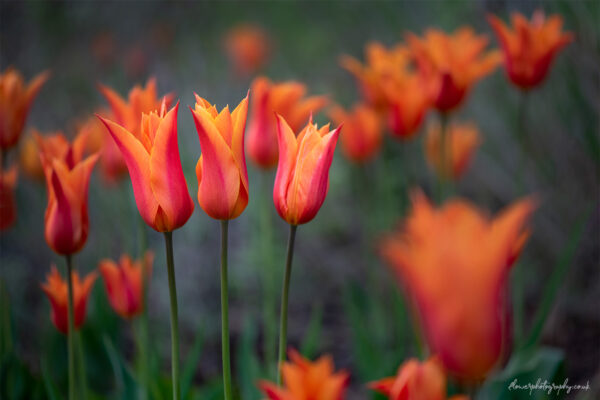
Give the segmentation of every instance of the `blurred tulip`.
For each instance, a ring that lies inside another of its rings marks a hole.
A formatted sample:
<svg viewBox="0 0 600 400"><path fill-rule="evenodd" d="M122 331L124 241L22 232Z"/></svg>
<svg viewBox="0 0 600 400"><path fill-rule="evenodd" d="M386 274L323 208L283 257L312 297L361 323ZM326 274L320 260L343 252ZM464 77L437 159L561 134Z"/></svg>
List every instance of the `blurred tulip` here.
<svg viewBox="0 0 600 400"><path fill-rule="evenodd" d="M500 362L502 350L506 348L510 338L508 329L509 309L507 302L506 287L510 268L514 260L515 252L536 203L530 199L520 200L492 220L472 205L460 200L449 201L440 209L434 209L422 193L413 196L413 209L400 231L386 238L381 245L381 254L397 274L410 296L414 298L426 338L433 354L437 354L446 369L461 380L473 382L485 378L494 366Z"/></svg>
<svg viewBox="0 0 600 400"><path fill-rule="evenodd" d="M327 98L323 96L314 96L303 98L306 92L306 86L300 82L290 81L278 83L273 83L263 76L254 80L251 87L252 99L251 120L249 126L247 141L248 154L251 160L258 166L265 169L269 169L275 166L278 160L277 127L276 113L284 117L295 132L308 122L311 113L316 113L327 104Z"/></svg>
<svg viewBox="0 0 600 400"><path fill-rule="evenodd" d="M16 69L9 68L0 74L0 149L6 150L16 145L23 130L28 113L32 102L49 76L48 72L39 73L27 86L25 83L23 77Z"/></svg>
<svg viewBox="0 0 600 400"><path fill-rule="evenodd" d="M123 56L124 60L124 64L125 70L128 76L132 79L137 79L146 74L148 68L149 62L149 56L142 43L138 42L130 46L125 52Z"/></svg>
<svg viewBox="0 0 600 400"><path fill-rule="evenodd" d="M382 394L391 400L447 400L447 388L445 372L437 359L433 357L423 362L415 359L411 359L403 363L399 368L396 376L382 379L369 384L370 388ZM452 397L448 400L468 400L467 396L458 395Z"/></svg>
<svg viewBox="0 0 600 400"><path fill-rule="evenodd" d="M281 218L293 226L306 223L314 218L325 200L329 184L329 171L333 158L336 143L340 132L341 126L329 132L329 123L319 129L310 121L297 137L284 118L278 114L278 140L280 153L273 194L274 204Z"/></svg>
<svg viewBox="0 0 600 400"><path fill-rule="evenodd" d="M421 88L420 78L414 74L405 79L401 89L397 90L395 95L390 97L390 102L387 113L388 119L388 125L393 136L402 139L410 139L417 133L422 124L429 106L429 99L426 93Z"/></svg>
<svg viewBox="0 0 600 400"><path fill-rule="evenodd" d="M141 119L141 129L135 132L130 131L126 127L100 116L97 116L105 125L121 152L128 168L138 209L144 221L151 227L159 232L170 232L184 225L192 214L194 207L183 172L180 159L177 137L177 115L179 104L167 112L165 100L159 111L152 111L148 113L143 113Z"/></svg>
<svg viewBox="0 0 600 400"><path fill-rule="evenodd" d="M113 64L116 57L116 41L112 32L108 31L104 31L96 34L92 39L90 46L91 53L94 58L94 61L105 68Z"/></svg>
<svg viewBox="0 0 600 400"><path fill-rule="evenodd" d="M41 135L36 129L32 129L30 134L28 134L23 140L19 152L19 164L21 169L27 177L37 181L43 181L45 177L39 154L39 148L34 135Z"/></svg>
<svg viewBox="0 0 600 400"><path fill-rule="evenodd" d="M82 160L85 147L85 135L80 135L74 140L72 146L60 133L52 137L47 138L36 136L40 152L40 156L46 179L48 202L45 215L45 237L48 244L58 254L67 255L74 254L81 250L87 239L89 227L88 212L88 189L91 172L98 158L97 153Z"/></svg>
<svg viewBox="0 0 600 400"><path fill-rule="evenodd" d="M339 106L335 106L329 113L331 120L338 125L344 125L344 129L340 137L341 145L343 153L351 162L362 163L372 159L379 152L382 142L382 125L378 113L367 105L357 103L349 113Z"/></svg>
<svg viewBox="0 0 600 400"><path fill-rule="evenodd" d="M244 135L248 105L248 95L241 101L231 114L227 105L219 114L216 107L196 94L195 109L191 109L198 134L202 153L196 165L196 171L198 182L198 201L202 209L212 218L222 220L228 220L236 218L242 213L248 204L249 188L244 149Z"/></svg>
<svg viewBox="0 0 600 400"><path fill-rule="evenodd" d="M143 259L133 261L129 255L122 255L117 265L113 260L106 259L99 262L99 269L104 281L106 290L110 304L117 314L126 319L132 318L142 313L144 309L144 296L143 289L145 272L147 280L151 274L152 266L154 255L151 251L147 251L144 255Z"/></svg>
<svg viewBox="0 0 600 400"><path fill-rule="evenodd" d="M51 303L51 319L58 331L64 334L68 334L68 285L66 281L62 279L55 265L52 265L51 271L47 276L47 282L41 285L42 289L46 294ZM75 331L84 323L86 313L87 300L98 273L94 271L89 274L81 281L77 272L72 272L73 284L74 322Z"/></svg>
<svg viewBox="0 0 600 400"><path fill-rule="evenodd" d="M237 73L243 76L247 76L251 75L263 67L268 60L271 46L266 32L258 26L250 24L243 24L235 27L228 32L225 37L224 44L227 54Z"/></svg>
<svg viewBox="0 0 600 400"><path fill-rule="evenodd" d="M349 379L349 375L346 371L335 372L332 358L329 356L323 356L313 363L304 358L296 351L290 349L289 356L292 362L287 362L282 365L281 370L285 387L280 387L270 382L264 381L259 382L258 386L268 399L273 400L311 400L315 399L324 400L341 400L345 398L345 393Z"/></svg>
<svg viewBox="0 0 600 400"><path fill-rule="evenodd" d="M542 10L538 10L534 13L530 23L522 14L516 12L512 14L512 30L508 27L498 18L492 15L488 16L489 22L495 32L503 50L506 69L509 79L517 86L523 89L529 89L536 86L542 82L547 74L554 58L561 49L573 40L573 34L561 31L563 22L561 15L552 15L547 20Z"/></svg>
<svg viewBox="0 0 600 400"><path fill-rule="evenodd" d="M407 38L423 79L424 90L429 94L431 102L436 109L442 112L447 112L459 106L463 101L470 88L480 79L491 72L501 61L501 52L494 50L483 53L489 41L485 35L476 35L470 27L462 27L450 35L436 29L428 29L422 39L411 33Z"/></svg>
<svg viewBox="0 0 600 400"><path fill-rule="evenodd" d="M441 155L441 127L439 123L432 123L429 127L426 138L425 145L425 152L427 161L439 176L446 178L459 179L462 175L468 166L474 152L481 143L480 135L476 126L472 123L458 124L460 123L451 123L446 128L446 137L445 144L447 147L445 151L447 159L447 168L444 168L440 159Z"/></svg>
<svg viewBox="0 0 600 400"><path fill-rule="evenodd" d="M9 170L4 170L0 169L0 232L8 229L16 222L17 214L16 203L14 194L14 190L17 182L18 172L16 166L12 166Z"/></svg>

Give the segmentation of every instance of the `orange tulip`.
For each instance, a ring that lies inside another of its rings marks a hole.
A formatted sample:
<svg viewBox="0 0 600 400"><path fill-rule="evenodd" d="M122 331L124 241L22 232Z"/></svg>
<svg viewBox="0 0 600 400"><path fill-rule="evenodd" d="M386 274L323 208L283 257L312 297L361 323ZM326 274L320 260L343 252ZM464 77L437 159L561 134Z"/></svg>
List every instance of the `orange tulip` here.
<svg viewBox="0 0 600 400"><path fill-rule="evenodd" d="M55 265L52 265L51 271L47 276L47 282L41 285L42 289L46 294L51 304L52 309L51 314L51 319L57 329L64 334L68 334L68 285L66 281L62 279ZM87 300L98 273L94 271L89 274L81 281L77 272L72 272L73 285L74 324L76 330L82 325L85 319L86 313Z"/></svg>
<svg viewBox="0 0 600 400"><path fill-rule="evenodd" d="M216 107L196 94L195 109L191 109L198 134L202 153L196 165L196 171L198 182L198 201L202 209L213 219L226 220L237 218L244 210L248 204L249 188L244 149L244 135L248 105L248 95L241 101L234 111L230 113L228 105L219 112Z"/></svg>
<svg viewBox="0 0 600 400"><path fill-rule="evenodd" d="M82 160L85 147L85 135L79 135L71 145L60 133L52 137L46 139L40 136L36 136L40 150L40 156L46 179L48 202L45 215L45 235L47 243L55 252L65 255L76 253L81 250L87 239L89 227L87 204L89 183L92 170L98 158L97 153Z"/></svg>
<svg viewBox="0 0 600 400"><path fill-rule="evenodd" d="M14 193L14 191L17 181L18 174L16 165L5 171L0 168L0 232L8 229L15 223L17 215L16 204Z"/></svg>
<svg viewBox="0 0 600 400"><path fill-rule="evenodd" d="M474 83L492 71L501 61L501 54L496 50L483 53L488 41L486 35L476 35L470 27L463 27L450 34L434 29L428 29L422 39L413 34L408 34L408 41L421 73L425 91L429 94L431 102L436 109L442 112L447 112L459 106Z"/></svg>
<svg viewBox="0 0 600 400"><path fill-rule="evenodd" d="M562 18L557 14L546 19L543 11L539 10L534 13L530 23L521 13L512 13L512 20L513 29L508 28L498 17L492 15L488 16L489 22L494 30L503 50L506 69L509 78L514 84L523 89L529 89L536 86L543 81L547 74L554 58L561 49L573 40L573 34L562 31Z"/></svg>
<svg viewBox="0 0 600 400"><path fill-rule="evenodd" d="M269 169L275 166L278 160L277 127L276 113L282 115L288 122L294 131L299 130L308 120L311 114L317 112L327 104L327 98L323 96L314 96L303 98L306 92L306 86L298 82L290 81L278 83L273 83L263 76L254 80L251 87L252 97L252 110L248 133L247 144L248 156L258 166L265 169Z"/></svg>
<svg viewBox="0 0 600 400"><path fill-rule="evenodd" d="M466 381L476 381L484 378L499 361L509 338L507 329L509 312L506 293L506 286L510 268L514 260L516 248L523 246L520 242L528 220L535 207L533 200L526 199L514 204L492 221L469 203L459 200L451 201L437 211L420 192L413 197L413 209L405 222L401 231L387 237L382 243L381 251L384 258L398 275L410 295L415 301L426 338L433 353L438 355L445 368L457 377Z"/></svg>
<svg viewBox="0 0 600 400"><path fill-rule="evenodd" d="M170 232L184 225L192 214L194 207L183 172L181 164L177 139L177 115L179 103L166 113L166 101L163 101L160 111L153 111L149 113L143 113L141 119L141 128L136 131L131 131L115 122L99 116L121 152L128 168L138 209L144 221L151 227L159 232Z"/></svg>
<svg viewBox="0 0 600 400"><path fill-rule="evenodd" d="M19 155L19 165L24 174L30 178L37 181L43 181L45 177L39 154L39 148L35 139L35 134L41 134L34 129L31 130L32 134L28 134L23 140L20 146Z"/></svg>
<svg viewBox="0 0 600 400"><path fill-rule="evenodd" d="M425 143L425 150L426 158L429 164L435 171L438 175L458 179L465 171L468 166L474 152L481 143L480 135L476 126L471 123L460 124L456 123L449 124L446 129L446 146L447 164L449 168L443 168L440 158L441 134L441 127L439 123L435 123L429 126Z"/></svg>
<svg viewBox="0 0 600 400"><path fill-rule="evenodd" d="M269 38L262 28L258 26L249 24L244 24L233 28L227 34L224 41L225 49L237 73L243 76L251 75L265 65L268 59L270 51L270 47Z"/></svg>
<svg viewBox="0 0 600 400"><path fill-rule="evenodd" d="M340 125L344 124L345 128L340 137L343 154L350 160L357 163L362 163L371 159L379 152L382 142L382 125L378 113L367 105L359 104L353 107L352 111L347 112L342 108L338 106L334 107L329 113L331 119L335 124Z"/></svg>
<svg viewBox="0 0 600 400"><path fill-rule="evenodd" d="M415 359L411 359L403 363L399 368L396 376L382 379L369 384L370 388L384 395L391 400L447 400L446 392L447 388L445 372L437 359L433 357L423 362ZM448 400L468 400L467 396L458 395L452 397Z"/></svg>
<svg viewBox="0 0 600 400"><path fill-rule="evenodd" d="M269 400L311 400L315 399L324 400L342 400L345 396L345 391L348 384L349 375L346 371L335 372L332 358L329 356L323 356L313 363L304 358L294 350L290 350L289 355L291 362L287 362L282 365L281 370L285 387L279 387L272 383L264 381L259 382L259 387Z"/></svg>
<svg viewBox="0 0 600 400"><path fill-rule="evenodd" d="M421 88L420 78L414 74L407 74L403 81L402 85L389 96L390 100L387 113L388 117L388 125L391 130L392 135L401 139L410 139L417 133L422 124L430 105L428 96Z"/></svg>
<svg viewBox="0 0 600 400"><path fill-rule="evenodd" d="M16 69L8 68L4 73L0 74L0 149L4 150L12 147L16 145L23 130L28 113L32 102L45 82L49 78L49 73L45 72L38 75L26 86L23 77Z"/></svg>
<svg viewBox="0 0 600 400"><path fill-rule="evenodd" d="M144 254L144 258L134 262L128 255L122 255L118 263L108 259L102 260L99 264L99 269L104 281L106 290L110 304L117 314L124 318L128 319L140 314L144 310L143 273L148 280L151 272L154 255L150 250Z"/></svg>
<svg viewBox="0 0 600 400"><path fill-rule="evenodd" d="M340 132L341 126L329 132L329 123L319 129L310 121L297 137L284 118L278 114L278 140L280 153L273 194L274 204L280 216L291 225L305 224L314 218L325 200L329 184L329 171L333 158L336 143Z"/></svg>

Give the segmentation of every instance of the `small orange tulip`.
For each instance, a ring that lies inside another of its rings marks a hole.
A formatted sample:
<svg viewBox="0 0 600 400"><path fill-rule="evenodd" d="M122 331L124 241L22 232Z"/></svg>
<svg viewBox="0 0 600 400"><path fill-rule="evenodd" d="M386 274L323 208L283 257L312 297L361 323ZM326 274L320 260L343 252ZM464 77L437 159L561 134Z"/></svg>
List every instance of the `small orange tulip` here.
<svg viewBox="0 0 600 400"><path fill-rule="evenodd" d="M425 142L425 150L426 158L429 164L439 176L443 176L447 178L458 179L465 171L468 166L474 152L481 143L480 135L476 126L472 123L467 123L463 124L453 123L449 124L446 128L446 146L447 168L442 167L441 154L441 127L439 123L434 123L430 125Z"/></svg>
<svg viewBox="0 0 600 400"><path fill-rule="evenodd" d="M233 28L227 34L224 41L225 49L237 73L243 76L251 75L265 65L268 59L270 51L270 45L268 36L263 29L258 26L249 24L244 24Z"/></svg>
<svg viewBox="0 0 600 400"><path fill-rule="evenodd" d="M534 14L530 22L520 13L512 13L512 30L508 27L496 16L490 15L488 19L502 47L506 69L509 78L514 84L523 89L529 89L541 83L544 79L556 54L565 46L573 40L573 34L562 31L563 19L558 15L551 16L547 20L542 10L538 10Z"/></svg>
<svg viewBox="0 0 600 400"><path fill-rule="evenodd" d="M146 279L150 278L154 255L151 251L147 251L142 259L134 262L128 255L122 255L118 264L113 261L108 259L102 260L99 264L99 269L104 281L106 290L110 304L117 314L124 318L128 319L140 314L144 310L143 274L146 273Z"/></svg>
<svg viewBox="0 0 600 400"><path fill-rule="evenodd" d="M369 384L370 388L384 395L391 400L447 400L447 387L445 372L437 359L433 357L423 362L421 362L415 359L411 359L403 363L399 368L396 376L382 379ZM448 400L468 400L467 396L458 395L452 397Z"/></svg>
<svg viewBox="0 0 600 400"><path fill-rule="evenodd" d="M52 309L51 314L51 319L58 331L64 334L68 334L68 284L60 275L55 265L52 265L51 271L47 276L47 282L41 285L42 289L46 294L51 304ZM74 325L76 330L82 325L85 319L86 313L87 300L98 274L94 271L87 275L82 282L77 272L72 272L74 316Z"/></svg>
<svg viewBox="0 0 600 400"><path fill-rule="evenodd" d="M291 225L297 225L307 223L315 217L323 203L327 194L329 183L329 171L333 158L336 143L340 132L341 126L330 132L328 124L318 129L316 124L312 124L312 119L296 137L293 131L282 116L278 115L278 127L279 159L273 194L274 204L280 216Z"/></svg>
<svg viewBox="0 0 600 400"><path fill-rule="evenodd" d="M343 154L350 160L357 163L362 163L371 159L379 152L382 142L382 125L378 113L367 105L357 103L349 113L339 106L334 107L329 113L331 119L335 124L340 125L344 124L344 129L340 137Z"/></svg>
<svg viewBox="0 0 600 400"><path fill-rule="evenodd" d="M20 146L19 155L19 166L26 176L37 181L43 181L45 177L39 154L39 148L34 135L37 135L41 134L33 128L30 135L29 133L23 140Z"/></svg>
<svg viewBox="0 0 600 400"><path fill-rule="evenodd" d="M251 87L252 97L252 110L247 139L248 156L258 166L265 169L269 169L275 166L278 160L277 125L275 114L281 114L295 131L299 130L308 120L311 114L317 112L327 104L327 98L323 96L313 96L304 98L306 91L306 86L300 82L289 81L278 83L273 83L263 76L254 80Z"/></svg>
<svg viewBox="0 0 600 400"><path fill-rule="evenodd" d="M499 361L509 339L508 324L509 310L505 291L510 267L514 261L515 251L523 246L522 235L526 230L527 222L535 207L533 200L526 199L514 204L492 221L469 203L459 200L450 201L437 211L420 192L413 197L413 209L404 224L402 230L386 238L380 247L383 257L398 275L411 297L415 300L424 332L432 352L438 355L446 370L465 381L482 380Z"/></svg>
<svg viewBox="0 0 600 400"><path fill-rule="evenodd" d="M0 169L0 232L8 229L15 223L17 216L16 203L14 194L14 190L16 185L18 176L17 167L14 166L9 169L7 171Z"/></svg>
<svg viewBox="0 0 600 400"><path fill-rule="evenodd" d="M311 400L315 399L324 400L341 400L345 398L345 393L349 378L349 374L345 371L335 372L332 358L329 356L323 356L313 363L304 358L294 350L290 350L289 355L291 362L284 363L281 370L285 387L279 387L272 383L264 381L259 382L258 386L269 400Z"/></svg>
<svg viewBox="0 0 600 400"><path fill-rule="evenodd" d="M434 29L428 29L422 39L413 34L408 35L408 41L421 73L425 91L429 94L433 107L442 112L447 112L459 106L474 83L492 71L501 61L501 54L496 50L483 53L488 41L486 35L476 35L470 27L463 27L450 34Z"/></svg>
<svg viewBox="0 0 600 400"><path fill-rule="evenodd" d="M23 77L16 69L8 68L4 73L0 74L0 149L8 149L16 145L23 130L28 113L32 102L45 82L49 78L49 73L45 72L38 75L26 86Z"/></svg>
<svg viewBox="0 0 600 400"><path fill-rule="evenodd" d="M428 96L421 88L420 78L416 75L410 73L404 80L402 85L396 90L394 95L390 95L390 100L387 113L388 117L388 126L390 127L392 135L401 139L410 139L417 133L422 124L430 105Z"/></svg>
<svg viewBox="0 0 600 400"><path fill-rule="evenodd" d="M97 153L82 160L85 147L85 135L79 135L71 145L60 133L52 137L46 138L36 136L40 150L40 156L46 179L48 202L45 215L45 238L50 247L56 252L63 255L74 254L81 250L87 239L89 227L88 212L88 188L92 170L98 158Z"/></svg>
<svg viewBox="0 0 600 400"><path fill-rule="evenodd" d="M138 209L142 217L147 224L158 232L170 232L184 225L190 217L195 206L189 194L180 159L177 137L177 115L179 103L167 112L165 100L159 112L155 111L142 114L140 130L130 131L119 124L99 116L121 152L128 168Z"/></svg>
<svg viewBox="0 0 600 400"><path fill-rule="evenodd" d="M248 105L248 95L241 101L234 111L230 113L228 105L219 112L216 107L196 94L195 109L191 109L198 134L202 153L196 165L196 171L198 182L198 201L202 209L213 219L226 220L237 218L244 210L248 204L249 194L248 177L244 149L244 135Z"/></svg>

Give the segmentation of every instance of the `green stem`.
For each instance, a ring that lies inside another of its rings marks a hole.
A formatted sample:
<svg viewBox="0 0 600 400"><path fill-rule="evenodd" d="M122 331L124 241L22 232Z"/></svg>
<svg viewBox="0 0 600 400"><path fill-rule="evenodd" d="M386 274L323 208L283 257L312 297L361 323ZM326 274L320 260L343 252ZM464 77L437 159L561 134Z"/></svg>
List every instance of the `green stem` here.
<svg viewBox="0 0 600 400"><path fill-rule="evenodd" d="M76 334L77 346L77 355L79 368L79 372L78 376L79 380L79 387L81 398L85 400L87 397L86 369L85 364L85 360L82 340L80 331Z"/></svg>
<svg viewBox="0 0 600 400"><path fill-rule="evenodd" d="M517 185L518 195L522 195L525 191L524 178L524 172L526 164L526 159L529 152L529 146L526 125L526 118L527 100L528 98L527 91L520 91L519 102L517 113L517 131L518 139L521 149L521 153L519 161L519 166L517 174Z"/></svg>
<svg viewBox="0 0 600 400"><path fill-rule="evenodd" d="M221 220L221 305L222 327L222 355L223 377L223 381L225 396L225 400L232 400L231 372L230 361L229 329L228 306L228 251L227 247L228 237L228 220Z"/></svg>
<svg viewBox="0 0 600 400"><path fill-rule="evenodd" d="M142 252L142 302L142 313L139 320L140 333L140 337L138 346L140 366L140 374L142 383L139 395L141 400L145 400L148 398L149 378L149 360L148 353L149 349L148 326L148 309L147 305L148 293L148 267L144 256L144 252Z"/></svg>
<svg viewBox="0 0 600 400"><path fill-rule="evenodd" d="M175 279L174 270L173 244L172 237L172 232L164 232L166 251L167 264L169 288L170 302L171 344L172 342L172 376L173 398L175 400L180 400L179 364L179 348L178 325L178 311Z"/></svg>
<svg viewBox="0 0 600 400"><path fill-rule="evenodd" d="M70 254L66 256L68 292L68 330L67 334L68 344L68 380L69 400L76 400L75 389L75 352L74 333L75 329L74 325L74 307L73 294L72 271L72 257Z"/></svg>
<svg viewBox="0 0 600 400"><path fill-rule="evenodd" d="M283 289L281 303L280 326L279 349L277 383L281 385L281 368L285 359L285 355L287 344L287 325L288 303L289 289L293 255L295 238L297 227L297 225L290 225L289 238L287 248L285 271L283 283Z"/></svg>
<svg viewBox="0 0 600 400"><path fill-rule="evenodd" d="M444 202L447 180L450 175L449 167L448 140L447 128L448 116L446 113L440 113L440 138L439 147L440 155L439 153L440 161L440 168L438 180L438 201L440 204Z"/></svg>

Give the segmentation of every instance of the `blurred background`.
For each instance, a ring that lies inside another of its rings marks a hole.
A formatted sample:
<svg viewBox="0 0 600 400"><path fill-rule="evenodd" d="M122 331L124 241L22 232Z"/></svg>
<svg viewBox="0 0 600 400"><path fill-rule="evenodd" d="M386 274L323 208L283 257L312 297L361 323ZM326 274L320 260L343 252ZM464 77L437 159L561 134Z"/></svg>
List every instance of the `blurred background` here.
<svg viewBox="0 0 600 400"><path fill-rule="evenodd" d="M575 249L543 333L542 342L565 352L564 372L570 381L600 385L600 241L599 186L600 160L598 108L600 97L599 3L594 1L545 1L275 2L0 2L0 70L14 65L28 79L45 69L53 74L33 104L25 134L34 127L43 132L62 130L73 136L76 124L107 104L97 89L98 82L111 87L125 97L132 86L155 76L160 94L172 92L181 104L178 122L181 157L192 197L196 203L197 184L194 168L201 150L187 105L193 106L195 92L221 107L240 103L255 76L261 73L276 81L295 79L307 84L310 94L327 94L331 101L348 107L360 99L353 77L338 64L344 53L363 61L363 46L374 39L388 46L403 40L406 31L420 34L431 25L450 31L466 24L489 36L491 48L499 46L484 17L491 12L506 20L510 12L519 11L529 16L537 9L560 14L576 39L558 57L544 85L531 94L526 125L537 156L528 164L524 178L528 193L534 193L541 202L533 220L533 233L522 256L525 278L526 329L540 304L544 286L569 244ZM298 229L290 298L289 343L310 357L331 353L337 367L351 371L350 399L368 396L363 382L393 374L403 359L418 355L411 320L395 280L377 256L377 239L399 222L407 197L399 193L404 176L410 176L410 184L431 194L435 177L423 158L423 134L406 143L387 138L381 156L361 171L336 152L328 197L316 220ZM275 284L278 304L288 226L277 216L270 199L274 174L263 174L249 163L250 201L247 211L230 223L230 313L234 375L244 399L260 398L253 383L265 374L262 361L265 357L264 288ZM2 234L0 272L9 296L2 305L4 312L10 306L14 343L21 363L5 376L17 375L18 368L39 377L46 362L58 387L66 380L66 343L49 321L50 305L39 287L53 262L62 268L64 261L45 244L43 229L46 195L43 183L21 177L17 189L18 220L14 228ZM219 224L204 214L197 204L192 218L174 235L182 359L197 359L189 373L200 398L218 398L220 371ZM476 86L456 118L477 123L483 140L466 173L456 185L456 194L494 213L518 198L514 181L520 153L513 134L518 94L500 67ZM85 247L75 260L78 271L94 270L101 259L139 253L138 213L133 203L129 178L108 188L95 172L90 189L90 237ZM119 385L127 385L127 369L119 376L109 349L112 345L128 360L135 354L131 325L115 315L108 305L102 281L95 282L83 331L90 385L97 394L112 394ZM148 228L149 246L156 254L149 296L150 336L157 354L152 365L168 378L170 356L168 293L163 238ZM243 75L232 66L223 46L227 33L240 24L255 24L267 34L270 52L266 64L253 75ZM260 202L270 202L272 261L265 262L261 232L257 230L261 216ZM381 191L391 186L392 199L379 204ZM326 112L315 117L320 124L327 121ZM582 220L581 235L575 233ZM8 162L18 159L16 151Z"/></svg>

